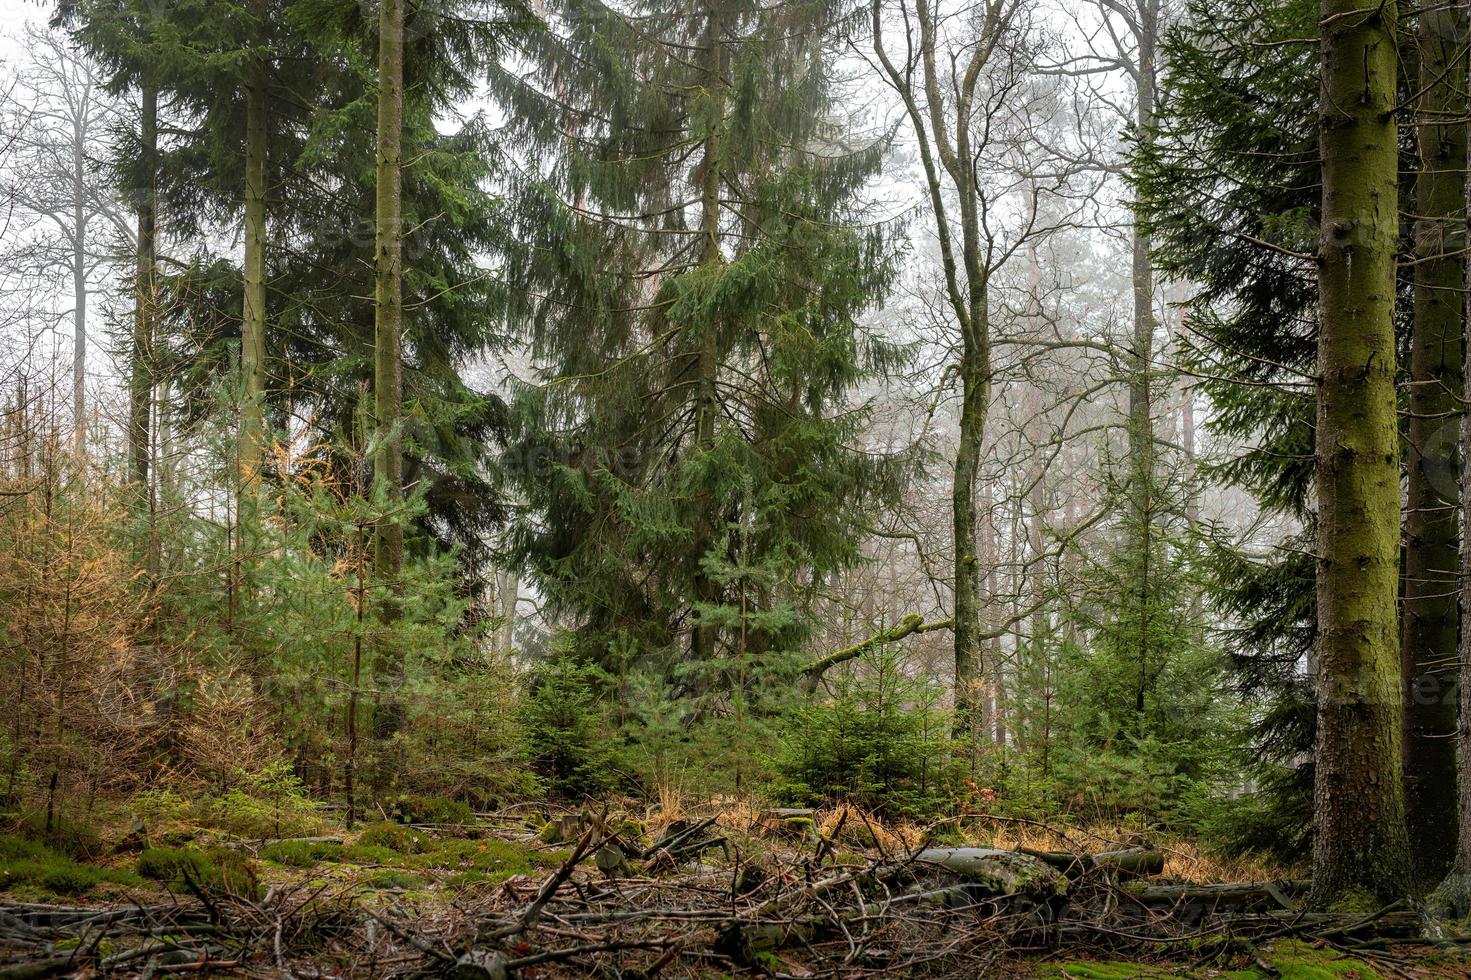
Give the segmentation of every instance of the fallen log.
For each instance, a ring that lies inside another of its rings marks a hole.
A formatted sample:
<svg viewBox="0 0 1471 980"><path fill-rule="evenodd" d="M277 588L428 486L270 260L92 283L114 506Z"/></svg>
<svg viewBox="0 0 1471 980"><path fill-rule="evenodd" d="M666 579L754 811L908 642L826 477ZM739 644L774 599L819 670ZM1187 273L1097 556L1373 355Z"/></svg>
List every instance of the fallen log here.
<svg viewBox="0 0 1471 980"><path fill-rule="evenodd" d="M713 947L716 952L729 957L743 966L752 967L760 965L761 953L768 953L795 943L811 943L818 940L833 928L831 920L824 916L803 916L791 921L763 922L736 920L729 923L719 932Z"/></svg>
<svg viewBox="0 0 1471 980"><path fill-rule="evenodd" d="M1125 888L1128 894L1147 905L1174 905L1197 904L1216 906L1240 906L1258 903L1274 902L1285 909L1296 908L1291 896L1300 896L1308 891L1312 882L1305 880L1274 881L1206 884L1137 884Z"/></svg>
<svg viewBox="0 0 1471 980"><path fill-rule="evenodd" d="M1130 876L1148 876L1161 874L1164 870L1165 858L1162 852L1140 847L1086 854L1041 850L1019 846L1017 851L1043 861L1066 874L1073 875L1095 869L1107 870Z"/></svg>
<svg viewBox="0 0 1471 980"><path fill-rule="evenodd" d="M992 897L1023 897L1045 901L1067 893L1067 881L1057 870L1036 857L1013 850L971 847L929 848L918 853L914 859L916 864L939 867L963 880L970 890L983 892Z"/></svg>

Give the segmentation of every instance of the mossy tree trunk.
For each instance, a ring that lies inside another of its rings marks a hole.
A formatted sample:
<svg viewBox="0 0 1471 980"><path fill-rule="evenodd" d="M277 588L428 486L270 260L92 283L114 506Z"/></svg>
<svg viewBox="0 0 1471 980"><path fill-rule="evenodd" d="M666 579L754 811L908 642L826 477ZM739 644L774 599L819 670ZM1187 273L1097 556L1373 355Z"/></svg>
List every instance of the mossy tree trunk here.
<svg viewBox="0 0 1471 980"><path fill-rule="evenodd" d="M1320 326L1318 364L1316 483L1318 502L1318 738L1316 751L1314 901L1325 906L1359 893L1390 900L1408 893L1410 878L1402 780L1397 601L1400 530L1399 448L1396 416L1394 311L1397 239L1396 4L1390 0L1322 0L1320 24L1321 77L1319 131L1322 164L1322 225L1319 247Z"/></svg>
<svg viewBox="0 0 1471 980"><path fill-rule="evenodd" d="M1422 884L1435 884L1448 870L1456 846L1456 708L1458 501L1456 477L1458 394L1462 386L1462 319L1465 272L1459 251L1465 201L1466 125L1457 121L1465 80L1463 12L1444 7L1422 13L1417 38L1421 98L1416 129L1419 156L1415 209L1414 315L1411 348L1405 530L1405 567L1401 654L1405 704L1404 773L1408 830L1415 872Z"/></svg>

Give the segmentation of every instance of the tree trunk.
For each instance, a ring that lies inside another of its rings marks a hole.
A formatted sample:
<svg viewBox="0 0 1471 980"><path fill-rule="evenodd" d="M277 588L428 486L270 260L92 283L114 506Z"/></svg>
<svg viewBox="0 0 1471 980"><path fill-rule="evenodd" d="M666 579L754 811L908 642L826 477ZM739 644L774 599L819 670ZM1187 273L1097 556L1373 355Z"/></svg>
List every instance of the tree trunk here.
<svg viewBox="0 0 1471 980"><path fill-rule="evenodd" d="M1459 639L1459 716L1457 741L1459 749L1459 827L1453 868L1431 903L1431 913L1459 920L1471 913L1471 629L1461 631ZM1460 422L1460 494L1461 526L1468 531L1461 537L1459 565L1459 610L1462 622L1471 622L1471 412L1462 411ZM1471 241L1471 181L1466 181L1462 229L1462 245ZM1471 350L1471 293L1463 294L1463 352ZM1471 404L1471 371L1463 371L1461 394L1464 404ZM1471 160L1471 127L1465 127L1463 151ZM1471 281L1471 251L1464 256L1463 274ZM1460 107L1463 114L1471 110L1471 97Z"/></svg>
<svg viewBox="0 0 1471 980"><path fill-rule="evenodd" d="M402 391L402 302L401 151L404 94L403 83L404 0L382 0L379 27L379 73L375 233L375 368L374 379L376 442L374 473L389 509L402 500L402 446L401 423ZM380 692L375 712L374 736L385 744L402 726L397 690L403 669L401 650L377 650L375 678ZM403 557L403 515L393 513L381 516L374 531L375 574L396 596ZM377 788L388 790L397 778L396 753L383 745ZM401 610L392 599L380 611L385 622L396 620Z"/></svg>
<svg viewBox="0 0 1471 980"><path fill-rule="evenodd" d="M717 265L722 260L719 234L722 125L718 122L709 127L705 137L701 165L701 218L700 231L703 241L700 259L701 266ZM719 407L716 385L718 368L716 324L705 323L699 349L696 441L697 451L707 452L715 442L715 425ZM721 16L717 3L711 2L706 10L705 67L706 82L712 93L724 93L724 75ZM692 655L697 664L708 665L715 660L717 627L702 622L704 617L697 614L692 639ZM719 601L719 586L701 567L694 578L696 601L709 606ZM697 541L697 560L703 558L703 549L708 546L717 518L711 513ZM722 94L710 114L716 119L723 114Z"/></svg>
<svg viewBox="0 0 1471 980"><path fill-rule="evenodd" d="M73 451L79 463L85 458L86 428L86 391L85 387L87 326L86 319L88 298L86 249L89 211L86 181L85 128L78 122L73 129L72 163L73 240L72 271L74 297L73 406L74 420ZM79 111L85 111L85 98Z"/></svg>
<svg viewBox="0 0 1471 980"><path fill-rule="evenodd" d="M148 485L150 462L150 428L152 393L152 365L155 310L154 279L157 196L156 184L158 88L145 74L141 86L140 157L139 178L142 183L136 190L137 243L134 322L130 362L128 443L131 481L144 493Z"/></svg>
<svg viewBox="0 0 1471 980"><path fill-rule="evenodd" d="M1398 209L1395 107L1397 78L1396 5L1392 0L1321 0L1321 90L1319 132L1322 167L1322 229L1319 248L1320 328L1318 362L1316 481L1318 497L1318 723L1315 798L1314 902L1326 906L1358 893L1394 901L1408 893L1410 857L1404 817L1396 596L1399 565L1399 451L1396 418L1394 308Z"/></svg>
<svg viewBox="0 0 1471 980"><path fill-rule="evenodd" d="M1456 426L1462 380L1462 296L1465 280L1460 229L1465 202L1466 124L1441 122L1459 115L1459 95L1465 83L1461 18L1453 8L1424 11L1418 32L1419 84L1424 92L1418 127L1419 171L1416 178L1414 295L1406 513L1402 664L1405 713L1404 776L1409 840L1418 879L1428 885L1439 881L1448 870L1456 845L1456 702L1458 502L1456 479Z"/></svg>
<svg viewBox="0 0 1471 980"><path fill-rule="evenodd" d="M1149 612L1153 597L1152 573L1154 500L1153 350L1155 331L1155 297L1151 239L1135 218L1132 229L1133 363L1130 376L1127 435L1130 471L1129 506L1135 511L1133 523L1140 555L1138 676L1133 700L1138 735L1143 735L1146 727L1146 712L1157 653L1150 648ZM1155 121L1157 78L1156 53L1158 21L1158 0L1147 0L1136 5L1139 18L1136 26L1137 60L1135 77L1136 99L1136 124L1141 139L1147 140Z"/></svg>
<svg viewBox="0 0 1471 980"><path fill-rule="evenodd" d="M978 515L976 499L985 416L985 400L988 396L988 379L978 377L977 362L967 331L961 357L962 408L952 487L952 525L954 541L954 662L955 706L958 734L969 736L982 722L980 689L984 675L981 653L980 605L979 586L981 577L976 546Z"/></svg>
<svg viewBox="0 0 1471 980"><path fill-rule="evenodd" d="M250 500L255 494L263 450L264 429L263 418L266 306L266 224L265 189L267 154L267 68L263 54L258 54L245 92L246 100L243 291L241 353L241 396L238 451L239 457L238 490L241 500L242 519L248 520L254 517ZM264 29L265 4L257 0L253 11L261 20Z"/></svg>

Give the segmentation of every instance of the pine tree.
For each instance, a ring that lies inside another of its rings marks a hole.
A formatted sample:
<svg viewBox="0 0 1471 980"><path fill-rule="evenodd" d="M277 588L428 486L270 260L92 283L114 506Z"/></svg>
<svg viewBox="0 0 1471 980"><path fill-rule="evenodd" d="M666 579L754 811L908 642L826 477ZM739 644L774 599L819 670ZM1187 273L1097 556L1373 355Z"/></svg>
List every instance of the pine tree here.
<svg viewBox="0 0 1471 980"><path fill-rule="evenodd" d="M864 493L882 491L889 467L854 448L865 415L850 404L857 384L894 354L857 321L884 293L892 267L888 228L863 225L857 195L883 159L883 142L855 149L831 112L832 66L823 49L845 12L823 1L770 6L735 0L685 5L658 0L624 10L588 0L557 5L526 51L534 72L493 76L528 168L512 196L518 205L507 251L509 320L526 331L542 371L516 402L521 437L513 465L534 516L520 530L520 551L551 605L577 623L579 653L620 668L646 654L664 671L684 648L687 691L738 678L745 658L794 647L810 624L804 605L826 576L856 561Z"/></svg>

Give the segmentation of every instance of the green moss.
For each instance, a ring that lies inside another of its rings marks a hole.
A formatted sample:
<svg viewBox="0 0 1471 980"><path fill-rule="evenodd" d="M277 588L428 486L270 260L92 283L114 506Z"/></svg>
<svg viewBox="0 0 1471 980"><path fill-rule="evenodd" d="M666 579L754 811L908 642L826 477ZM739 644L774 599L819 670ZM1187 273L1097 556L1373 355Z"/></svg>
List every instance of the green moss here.
<svg viewBox="0 0 1471 980"><path fill-rule="evenodd" d="M138 886L142 881L131 872L82 863L38 841L15 835L0 835L0 891L28 887L50 895L72 897L86 894L99 885L108 883L124 886Z"/></svg>
<svg viewBox="0 0 1471 980"><path fill-rule="evenodd" d="M253 870L245 856L237 851L221 848L205 852L187 848L149 848L140 854L137 861L137 873L142 877L179 887L193 886L208 891L254 898L260 895L260 887Z"/></svg>
<svg viewBox="0 0 1471 980"><path fill-rule="evenodd" d="M1270 974L1256 967L1211 974L1223 980L1266 980L1270 976L1287 980L1381 980L1382 974L1360 960L1340 956L1331 950L1319 950L1298 942L1283 942L1262 950L1260 956L1273 970ZM1065 980L1185 980L1198 974L1183 966L1157 966L1126 962L1079 962L1043 966L1035 976Z"/></svg>
<svg viewBox="0 0 1471 980"><path fill-rule="evenodd" d="M1314 948L1304 943L1292 941L1276 944L1263 954L1263 958L1278 971L1282 980L1332 980L1336 978L1352 978L1356 980L1380 980L1382 974L1362 961L1341 956L1331 950Z"/></svg>
<svg viewBox="0 0 1471 980"><path fill-rule="evenodd" d="M1377 911L1383 906L1375 896L1364 890L1353 890L1341 896L1329 906L1328 911L1340 913L1356 913L1369 914Z"/></svg>
<svg viewBox="0 0 1471 980"><path fill-rule="evenodd" d="M537 867L547 869L558 869L571 858L571 851L567 849L556 848L548 850L534 850L530 852L530 862Z"/></svg>
<svg viewBox="0 0 1471 980"><path fill-rule="evenodd" d="M1118 962L1074 962L1049 967L1040 976L1071 980L1131 980L1135 978L1149 978L1153 980L1183 980L1185 974L1134 963Z"/></svg>
<svg viewBox="0 0 1471 980"><path fill-rule="evenodd" d="M276 842L262 849L261 858L290 867L309 867L320 861L337 860L343 852L343 846L335 843L290 840Z"/></svg>
<svg viewBox="0 0 1471 980"><path fill-rule="evenodd" d="M447 825L458 825L469 824L474 821L474 814L469 804L456 800L440 797L427 797L407 794L399 797L395 809L398 816L404 823Z"/></svg>
<svg viewBox="0 0 1471 980"><path fill-rule="evenodd" d="M373 873L360 880L367 887L379 890L395 889L410 890L422 887L425 882L420 878L400 871L385 869Z"/></svg>
<svg viewBox="0 0 1471 980"><path fill-rule="evenodd" d="M395 866L401 863L404 859L402 855L395 851L383 846L357 844L341 850L334 859L346 863L384 865Z"/></svg>
<svg viewBox="0 0 1471 980"><path fill-rule="evenodd" d="M383 847L401 854L416 854L424 852L432 839L426 833L390 823L379 823L370 826L363 831L355 842L355 846Z"/></svg>

